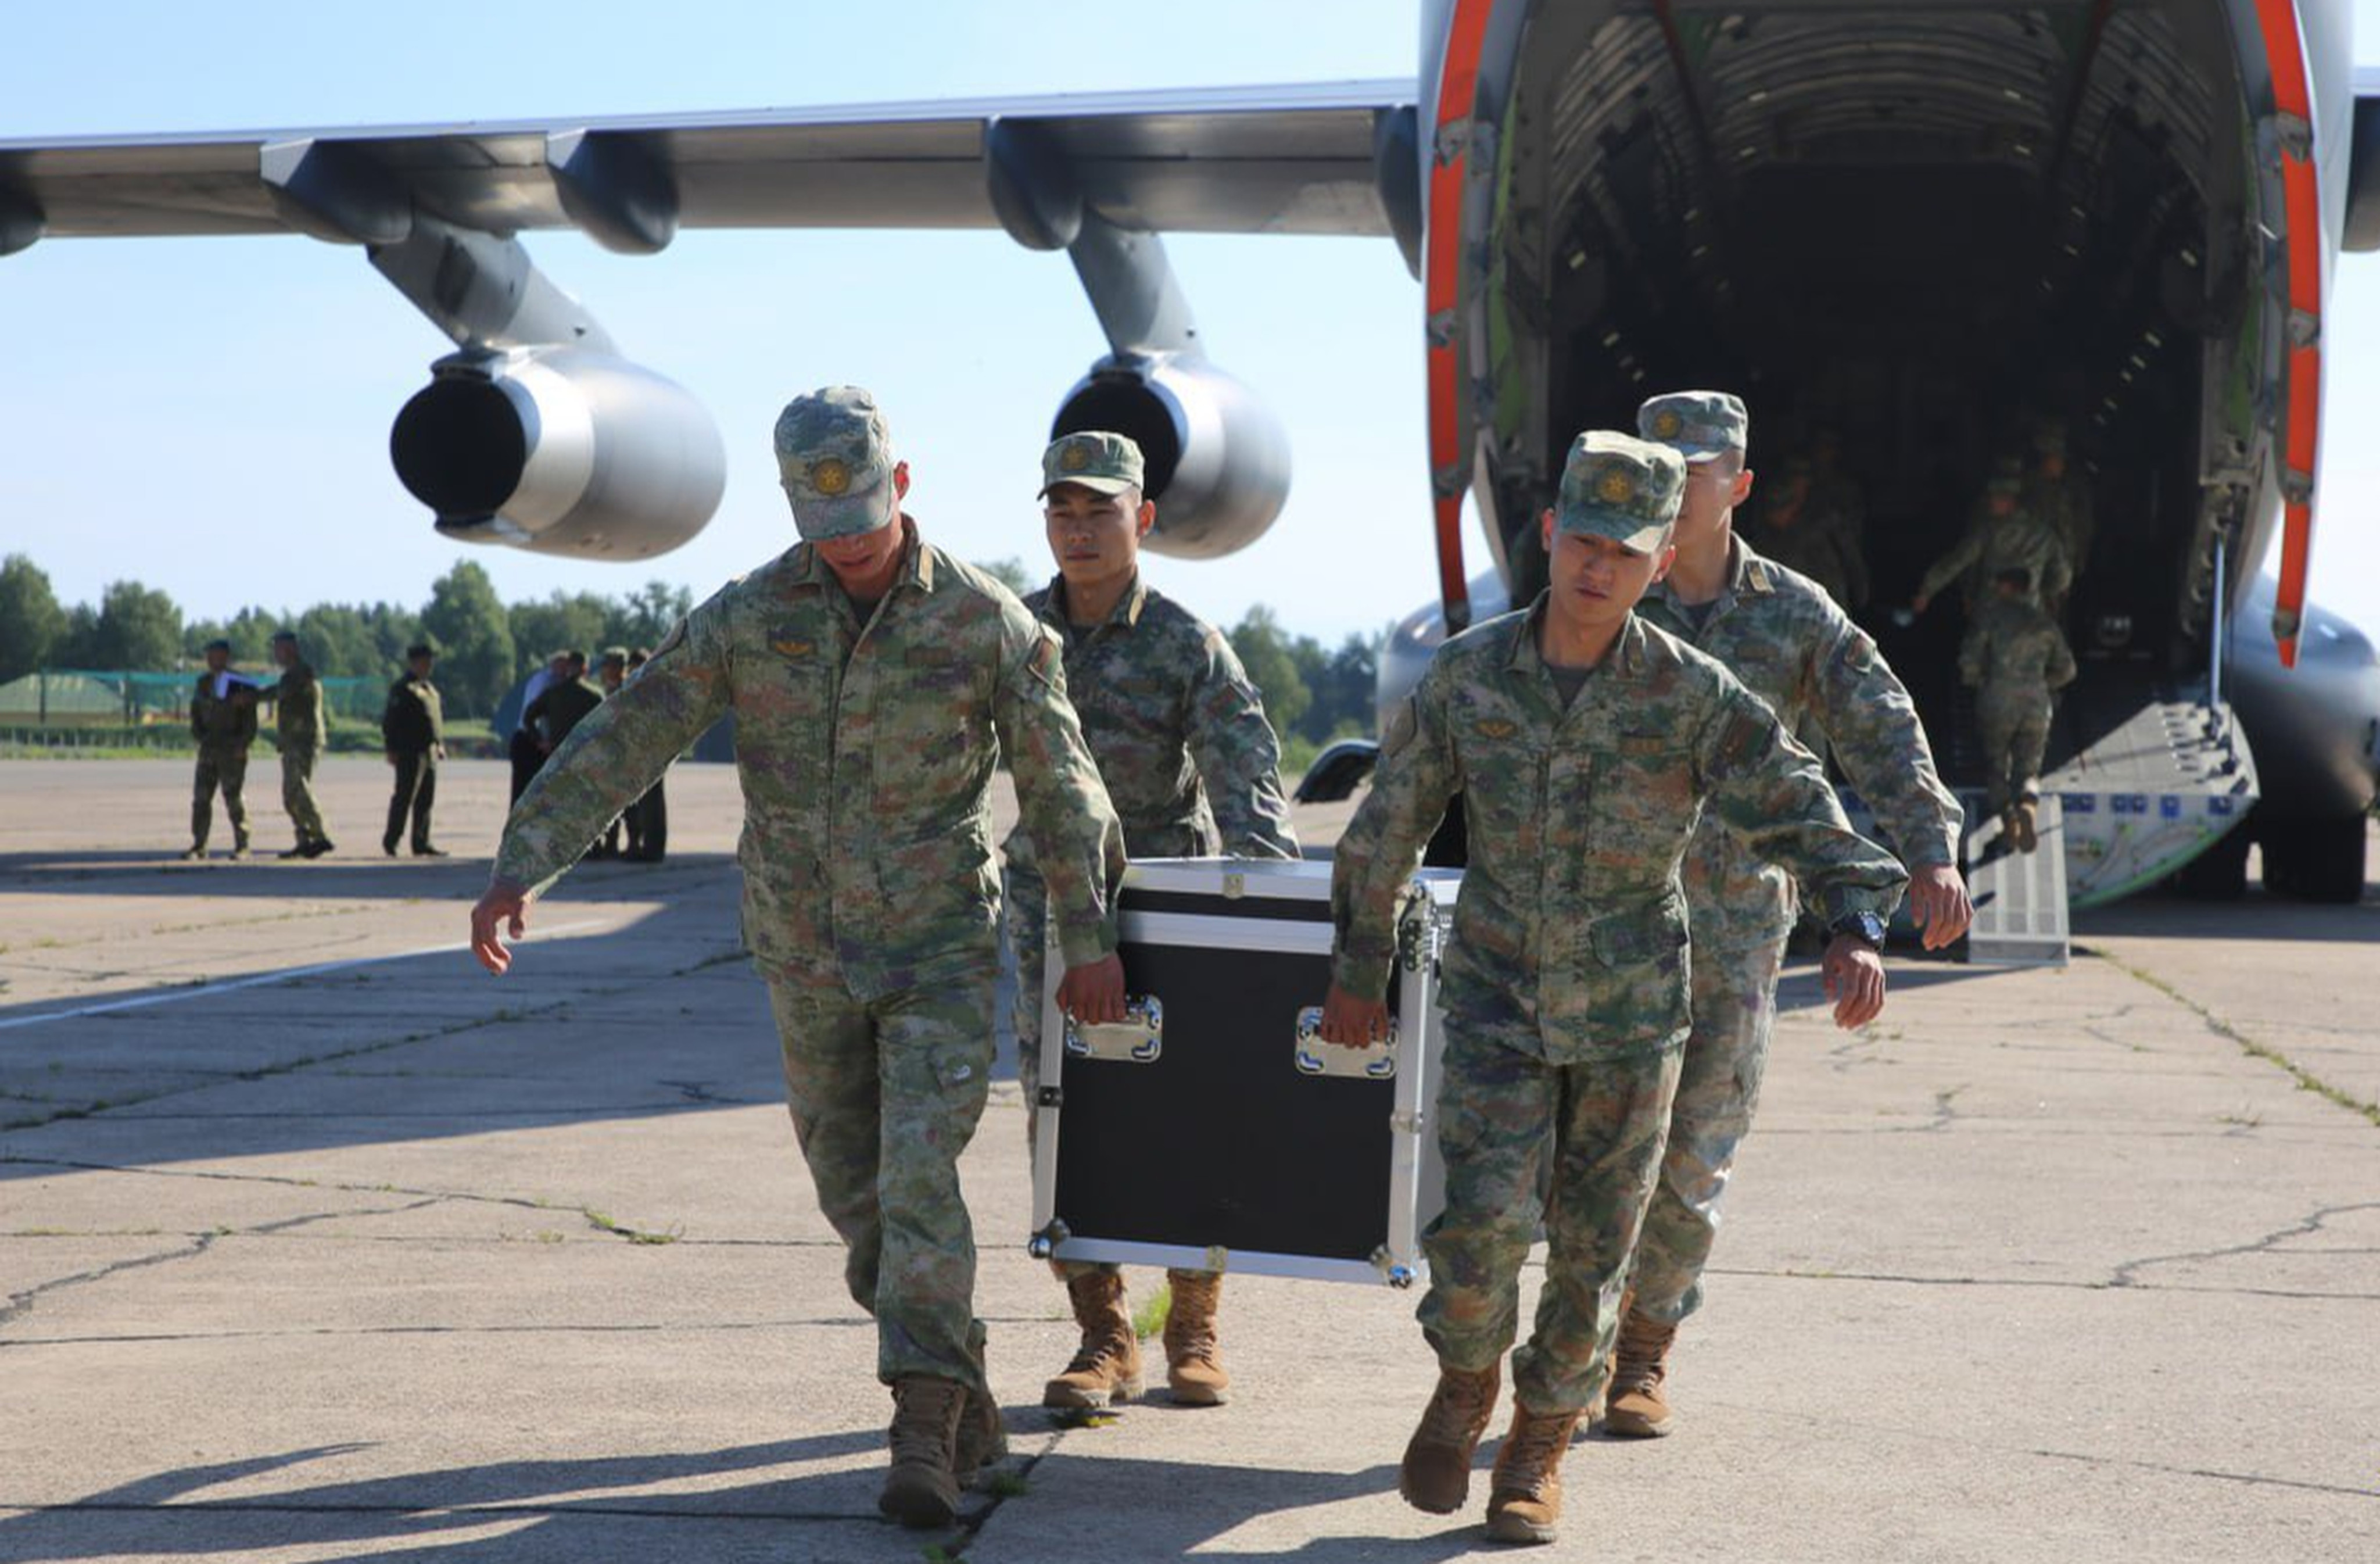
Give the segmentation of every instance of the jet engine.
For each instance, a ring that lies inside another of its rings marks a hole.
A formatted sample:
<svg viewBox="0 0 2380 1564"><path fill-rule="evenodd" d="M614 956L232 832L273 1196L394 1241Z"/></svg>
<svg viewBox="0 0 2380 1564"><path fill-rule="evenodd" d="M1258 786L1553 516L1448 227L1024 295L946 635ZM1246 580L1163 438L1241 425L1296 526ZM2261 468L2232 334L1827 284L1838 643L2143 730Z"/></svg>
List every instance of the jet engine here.
<svg viewBox="0 0 2380 1564"><path fill-rule="evenodd" d="M433 366L433 381L407 403L391 430L391 453L397 475L407 490L434 512L438 532L461 541L500 544L537 552L618 562L656 556L686 543L707 524L723 494L726 458L716 423L691 395L674 383L636 364L582 348L551 347L454 355Z"/></svg>
<svg viewBox="0 0 2380 1564"><path fill-rule="evenodd" d="M1146 496L1158 503L1158 520L1145 545L1159 554L1185 558L1215 558L1236 551L1260 536L1278 516L1288 493L1291 465L1287 435L1276 417L1243 384L1199 358L1168 354L1102 360L1067 396L1052 425L1052 437L1086 430L1107 430L1129 435L1141 446L1146 463Z"/></svg>

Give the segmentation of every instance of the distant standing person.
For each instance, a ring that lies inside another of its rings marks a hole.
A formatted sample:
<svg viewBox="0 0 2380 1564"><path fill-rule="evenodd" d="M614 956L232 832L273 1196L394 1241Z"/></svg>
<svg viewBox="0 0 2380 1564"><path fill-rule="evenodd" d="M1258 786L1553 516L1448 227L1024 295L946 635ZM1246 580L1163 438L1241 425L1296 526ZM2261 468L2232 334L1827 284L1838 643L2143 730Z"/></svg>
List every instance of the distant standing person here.
<svg viewBox="0 0 2380 1564"><path fill-rule="evenodd" d="M660 864L665 860L667 840L667 814L665 792L666 769L627 812L629 845L623 856L631 861ZM631 678L652 658L650 650L639 647L629 652L625 670Z"/></svg>
<svg viewBox="0 0 2380 1564"><path fill-rule="evenodd" d="M510 802L517 802L542 764L545 753L536 727L528 715L529 706L553 683L568 677L569 651L560 650L552 653L545 664L530 675L522 690L522 706L506 747L510 764Z"/></svg>
<svg viewBox="0 0 2380 1564"><path fill-rule="evenodd" d="M538 734L542 759L550 759L576 727L601 705L604 695L601 688L587 678L588 658L583 651L567 652L563 674L525 708L524 718ZM603 836L595 837L584 856L598 859L613 856Z"/></svg>
<svg viewBox="0 0 2380 1564"><path fill-rule="evenodd" d="M2038 776L2046 748L2054 691L2073 681L2078 670L2070 647L2057 622L2033 599L2030 573L2020 566L2000 569L1994 580L1994 594L1969 629L1959 656L1961 679L1979 690L1978 716L1987 768L1986 809L2001 819L2006 835L2021 852L2035 849Z"/></svg>
<svg viewBox="0 0 2380 1564"><path fill-rule="evenodd" d="M436 654L430 645L417 644L407 649L408 672L392 685L382 720L387 759L395 770L395 785L382 842L384 853L394 858L409 819L411 852L416 856L435 858L448 855L432 845L431 828L438 762L443 759L442 701L431 678Z"/></svg>
<svg viewBox="0 0 2380 1564"><path fill-rule="evenodd" d="M183 856L191 861L205 860L212 823L213 796L219 789L234 833L233 860L246 859L249 850L249 836L242 792L249 751L258 729L254 685L229 669L229 641L217 638L204 646L205 670L197 678L190 707L191 731L198 743L191 816L192 844Z"/></svg>
<svg viewBox="0 0 2380 1564"><path fill-rule="evenodd" d="M282 675L275 684L259 690L258 699L275 703L276 731L281 761L284 805L293 823L297 844L280 857L313 859L333 850L311 781L323 745L328 715L324 692L315 671L303 659L296 633L283 629L272 638L271 654Z"/></svg>

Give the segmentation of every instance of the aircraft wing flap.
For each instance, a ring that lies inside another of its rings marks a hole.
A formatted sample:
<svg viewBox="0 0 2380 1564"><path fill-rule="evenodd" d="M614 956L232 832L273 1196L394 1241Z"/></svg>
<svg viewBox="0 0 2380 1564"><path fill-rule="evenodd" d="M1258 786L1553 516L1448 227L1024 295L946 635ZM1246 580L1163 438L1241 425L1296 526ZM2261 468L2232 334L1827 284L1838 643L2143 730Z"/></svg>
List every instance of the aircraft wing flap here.
<svg viewBox="0 0 2380 1564"><path fill-rule="evenodd" d="M389 178L422 210L465 226L497 232L574 226L548 165L548 137L579 129L634 142L669 181L680 226L697 227L992 227L998 224L987 189L983 147L995 119L1031 120L1065 160L1091 207L1126 226L1187 231L1387 234L1372 164L1377 115L1415 101L1411 81L1275 88L688 116L0 143L0 206L34 214L43 237L125 237L295 232L259 173L265 147L312 140Z"/></svg>

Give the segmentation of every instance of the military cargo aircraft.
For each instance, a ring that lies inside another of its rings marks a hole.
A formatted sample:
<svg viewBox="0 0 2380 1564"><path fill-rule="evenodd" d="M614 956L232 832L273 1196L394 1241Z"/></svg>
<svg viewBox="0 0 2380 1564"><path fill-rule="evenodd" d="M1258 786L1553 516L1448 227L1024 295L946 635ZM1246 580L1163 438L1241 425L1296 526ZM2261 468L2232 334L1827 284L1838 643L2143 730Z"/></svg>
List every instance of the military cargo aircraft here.
<svg viewBox="0 0 2380 1564"><path fill-rule="evenodd" d="M706 524L724 485L718 430L686 390L616 351L599 322L535 268L520 235L567 226L623 253L660 253L681 227L985 227L1072 261L1112 350L1060 398L1053 429L1122 428L1148 450L1162 552L1204 558L1240 548L1270 524L1287 490L1288 439L1256 395L1207 359L1161 232L1376 234L1395 242L1421 286L1439 602L1392 640L1383 677L1406 678L1437 636L1536 587L1531 532L1573 430L1625 423L1646 391L1695 384L1740 388L1760 429L1834 425L1870 507L1867 538L1879 580L1904 585L1951 542L2015 413L2062 418L2092 483L2101 533L2071 609L2085 667L2053 742L2072 898L2104 900L2187 868L2217 891L2236 884L2251 808L2270 880L2308 896L2357 896L2380 745L2380 678L2369 641L2306 598L2323 396L2323 324L2337 250L2380 248L2380 102L2351 80L2349 0L1432 0L1414 80L706 115L0 142L0 256L49 238L288 233L353 246L454 342L391 434L397 475L455 539L624 561L663 553ZM1958 773L1964 715L1946 615L1878 630ZM1461 549L1466 502L1489 542L1492 569L1474 580ZM2265 587L2252 569L2277 536L2278 573Z"/></svg>

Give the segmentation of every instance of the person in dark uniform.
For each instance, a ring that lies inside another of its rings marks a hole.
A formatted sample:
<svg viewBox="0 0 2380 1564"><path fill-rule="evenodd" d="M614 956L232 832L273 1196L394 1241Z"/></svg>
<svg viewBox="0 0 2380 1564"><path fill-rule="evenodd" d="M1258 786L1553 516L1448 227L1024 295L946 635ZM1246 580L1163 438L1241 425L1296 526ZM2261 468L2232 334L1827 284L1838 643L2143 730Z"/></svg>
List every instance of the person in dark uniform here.
<svg viewBox="0 0 2380 1564"><path fill-rule="evenodd" d="M524 709L523 721L538 734L542 755L550 758L578 723L601 706L604 691L587 677L588 663L584 652L572 651L563 677L554 681ZM598 836L586 852L589 859L607 859L615 855L602 836Z"/></svg>
<svg viewBox="0 0 2380 1564"><path fill-rule="evenodd" d="M394 858L409 816L411 852L419 857L448 856L431 842L431 817L434 802L437 763L443 758L442 701L431 677L437 653L428 644L415 644L407 651L408 672L392 685L382 721L386 756L396 776L382 842L384 852Z"/></svg>
<svg viewBox="0 0 2380 1564"><path fill-rule="evenodd" d="M192 845L182 856L194 861L206 859L214 795L219 789L235 836L231 858L241 861L249 855L249 831L242 794L249 751L258 729L254 682L229 669L230 644L218 638L204 645L205 669L198 676L190 704L190 727L198 747L191 813Z"/></svg>
<svg viewBox="0 0 2380 1564"><path fill-rule="evenodd" d="M667 836L667 817L664 773L630 809L627 816L629 843L624 857L631 861L659 864L665 860ZM638 648L629 653L625 666L631 678L652 656L649 649Z"/></svg>
<svg viewBox="0 0 2380 1564"><path fill-rule="evenodd" d="M510 801L516 803L542 765L545 754L535 727L527 717L527 708L551 685L568 677L567 665L574 654L566 650L552 652L546 664L529 677L522 691L522 712L508 740L507 751L511 769Z"/></svg>

